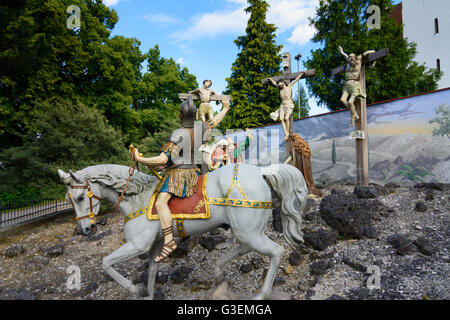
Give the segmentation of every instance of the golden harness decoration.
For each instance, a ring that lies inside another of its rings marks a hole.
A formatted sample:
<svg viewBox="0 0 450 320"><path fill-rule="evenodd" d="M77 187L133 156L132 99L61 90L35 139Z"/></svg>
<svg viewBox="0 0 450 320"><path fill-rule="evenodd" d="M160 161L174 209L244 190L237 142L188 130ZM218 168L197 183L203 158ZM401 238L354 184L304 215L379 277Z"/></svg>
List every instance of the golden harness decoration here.
<svg viewBox="0 0 450 320"><path fill-rule="evenodd" d="M174 214L171 216L177 220L177 227L178 231L184 234L184 224L182 223L183 219L206 219L210 217L210 205L231 206L258 209L268 209L272 208L272 201L259 201L249 200L239 183L239 164L235 164L233 170L233 175L232 182L226 194L225 198L221 198L207 197L206 191L207 175L209 174L205 174L202 184L202 192L204 199L207 199L204 204L206 208L206 214ZM148 206L126 216L124 222L126 223L146 213L149 220L159 220L159 217L150 213L152 209L158 193L154 193L151 198ZM235 187L238 189L243 198L244 199L230 199L229 197L232 191ZM199 203L197 207L201 204Z"/></svg>

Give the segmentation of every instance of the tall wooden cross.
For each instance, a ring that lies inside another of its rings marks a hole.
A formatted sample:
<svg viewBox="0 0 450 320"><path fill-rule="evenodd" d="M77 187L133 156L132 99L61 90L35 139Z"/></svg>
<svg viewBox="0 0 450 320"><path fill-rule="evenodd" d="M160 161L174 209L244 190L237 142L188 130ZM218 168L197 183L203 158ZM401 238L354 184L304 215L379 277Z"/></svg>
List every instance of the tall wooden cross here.
<svg viewBox="0 0 450 320"><path fill-rule="evenodd" d="M359 116L359 118L356 123L356 131L351 133L351 137L356 137L356 153L357 175L357 181L358 185L368 186L369 182L369 162L368 139L367 114L367 108L366 99L357 99L355 103L356 111ZM364 95L366 95L366 65L388 56L390 51L387 47L367 56L367 59L364 59L361 68L359 81L361 85L361 90ZM332 75L337 75L346 72L347 63L332 70Z"/></svg>
<svg viewBox="0 0 450 320"><path fill-rule="evenodd" d="M292 73L291 56L289 52L287 52L282 54L282 59L283 75L269 78L262 79L262 84L269 84L271 79L277 82L281 80L289 81L290 82L294 80L299 76L301 72ZM305 75L300 79L310 78L316 76L316 69L310 69L305 71ZM289 156L289 150L291 150L291 144L289 139L286 143L286 158L290 157ZM293 112L290 117L289 134L293 133ZM295 153L294 154L295 157Z"/></svg>
<svg viewBox="0 0 450 320"><path fill-rule="evenodd" d="M187 100L189 99L189 95L192 95L193 99L194 100L198 100L200 99L198 95L194 94L184 93L180 93L178 96L180 100ZM224 97L228 97L231 102L231 96L223 95L211 95L210 101L217 101L221 102L222 101Z"/></svg>

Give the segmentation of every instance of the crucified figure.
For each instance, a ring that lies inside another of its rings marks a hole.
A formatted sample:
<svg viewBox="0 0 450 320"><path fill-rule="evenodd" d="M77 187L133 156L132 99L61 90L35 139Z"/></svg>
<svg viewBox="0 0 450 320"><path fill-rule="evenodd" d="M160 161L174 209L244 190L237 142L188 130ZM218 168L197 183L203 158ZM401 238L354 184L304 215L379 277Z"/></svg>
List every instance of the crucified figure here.
<svg viewBox="0 0 450 320"><path fill-rule="evenodd" d="M284 130L285 136L284 140L286 141L289 139L290 127L290 118L292 114L294 108L294 104L292 100L292 89L295 83L299 81L306 72L301 72L293 82L289 83L284 80L280 80L276 83L273 79L269 78L271 84L279 89L280 95L282 101L279 109L273 113L271 113L271 118L275 121L280 118L283 130Z"/></svg>
<svg viewBox="0 0 450 320"><path fill-rule="evenodd" d="M347 55L343 50L341 46L338 47L339 51L345 58L348 62L345 71L345 78L343 94L342 93L341 101L351 112L351 121L350 126L355 126L355 121L359 119L357 112L356 114L355 103L354 105L356 99L365 99L366 97L361 88L360 77L363 59L376 51L370 50L365 52L361 55L357 56L354 54ZM368 67L374 68L376 62L375 62Z"/></svg>
<svg viewBox="0 0 450 320"><path fill-rule="evenodd" d="M210 104L211 100L211 96L216 94L215 92L209 89L212 85L212 81L210 80L204 80L203 83L203 88L199 88L194 90L189 93L192 94L197 94L200 98L201 103L199 107L198 114L198 115L201 119L203 123L206 123L206 116L208 117L208 121L211 121L214 117L214 113L212 108ZM216 105L220 102L216 101Z"/></svg>

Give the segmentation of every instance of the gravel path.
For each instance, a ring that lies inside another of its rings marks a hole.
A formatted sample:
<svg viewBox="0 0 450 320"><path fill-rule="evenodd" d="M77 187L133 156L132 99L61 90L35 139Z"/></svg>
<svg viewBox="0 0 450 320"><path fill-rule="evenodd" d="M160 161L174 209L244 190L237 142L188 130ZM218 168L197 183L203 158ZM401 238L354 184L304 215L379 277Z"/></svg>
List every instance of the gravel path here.
<svg viewBox="0 0 450 320"><path fill-rule="evenodd" d="M299 300L342 299L450 299L449 263L450 207L450 193L447 187L442 190L434 190L430 188L394 188L391 193L378 196L377 200L385 207L380 215L373 215L372 221L376 234L373 238L349 239L339 234L336 241L326 244L324 250L319 251L306 244L298 253L293 253L280 233L275 231L271 220L266 231L269 237L284 247L285 252L274 286L274 298ZM109 278L101 268L102 258L117 249L123 242L123 220L121 215L108 214L107 226L100 226L97 234L88 238L76 234L74 218L69 214L18 228L0 235L0 299L141 299L130 294ZM160 264L156 287L156 299L206 299L216 287L213 280L213 266L217 258L231 250L236 246L231 229L226 230L220 228L212 233L191 239L185 246L191 249L182 258L171 258L166 262ZM233 261L226 269L226 279L231 285L230 298L248 298L259 291L268 265L268 258L255 253L250 253ZM315 201L304 214L303 231L315 235L320 229L326 234L338 234L321 218L320 201ZM145 281L146 257L142 256L126 263L119 264L116 269L137 283ZM70 275L68 268L73 265L78 266L81 272L81 290L69 290L66 285ZM367 269L379 267L380 273L380 289L367 289L367 282L371 280ZM354 187L350 185L331 185L322 190L325 195L341 193L352 194Z"/></svg>

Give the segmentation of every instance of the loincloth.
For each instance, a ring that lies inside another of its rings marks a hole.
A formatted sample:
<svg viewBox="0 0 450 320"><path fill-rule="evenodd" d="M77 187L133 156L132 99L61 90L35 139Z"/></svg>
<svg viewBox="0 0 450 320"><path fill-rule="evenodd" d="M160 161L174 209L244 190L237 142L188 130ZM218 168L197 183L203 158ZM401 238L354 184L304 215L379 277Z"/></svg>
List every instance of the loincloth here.
<svg viewBox="0 0 450 320"><path fill-rule="evenodd" d="M271 116L272 120L276 121L279 119L277 118L284 119L286 115L290 116L292 113L294 109L294 105L293 101L290 101L287 105L285 104L281 104L279 109L278 109L274 112L270 114L270 118Z"/></svg>
<svg viewBox="0 0 450 320"><path fill-rule="evenodd" d="M197 116L200 117L204 115L206 115L213 114L213 110L210 104L211 103L205 102L207 103L201 103L198 110Z"/></svg>
<svg viewBox="0 0 450 320"><path fill-rule="evenodd" d="M359 81L351 80L349 80L344 82L344 91L348 93L350 96L354 96L357 98L361 99L365 99L366 97L367 96L362 93L361 84Z"/></svg>

